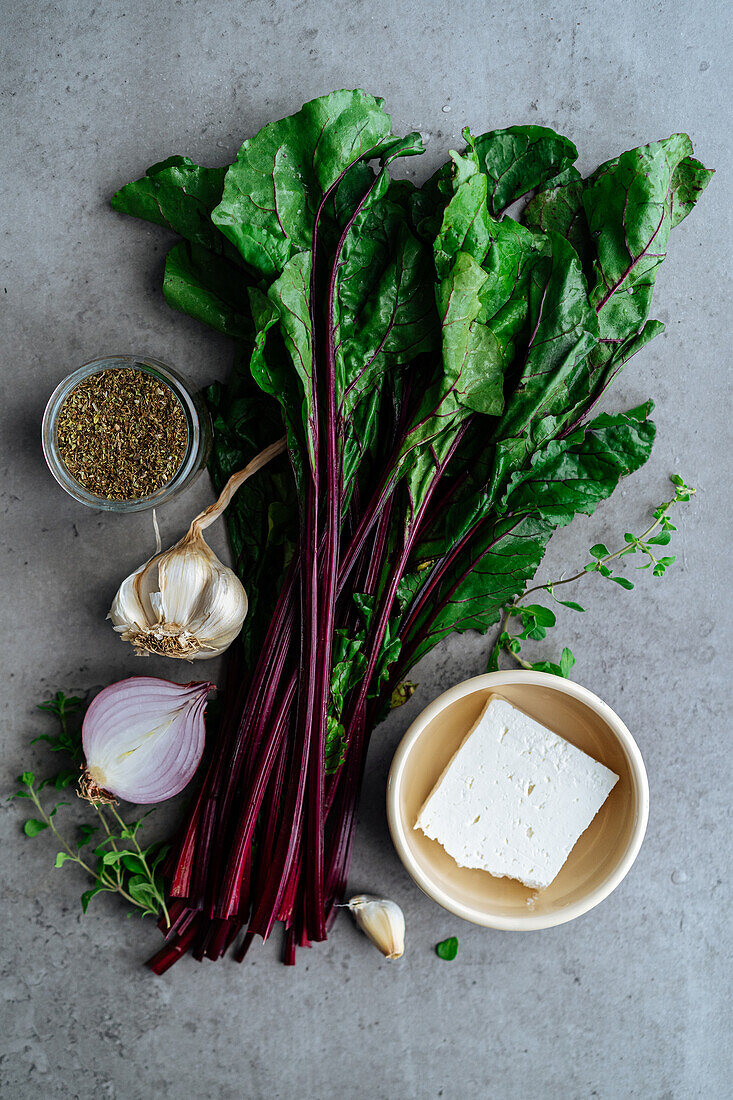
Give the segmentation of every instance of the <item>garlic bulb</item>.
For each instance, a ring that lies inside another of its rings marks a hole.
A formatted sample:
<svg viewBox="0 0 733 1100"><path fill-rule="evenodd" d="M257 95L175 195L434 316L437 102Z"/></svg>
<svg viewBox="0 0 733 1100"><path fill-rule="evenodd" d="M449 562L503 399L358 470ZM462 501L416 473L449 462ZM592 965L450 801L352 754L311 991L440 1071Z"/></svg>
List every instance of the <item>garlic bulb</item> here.
<svg viewBox="0 0 733 1100"><path fill-rule="evenodd" d="M388 960L399 958L404 954L405 922L402 910L396 903L387 899L382 899L369 895L357 895L348 902L348 907L352 913L357 925Z"/></svg>
<svg viewBox="0 0 733 1100"><path fill-rule="evenodd" d="M194 775L202 756L205 738L204 714L208 693L216 686L208 681L183 685L151 677L132 677L109 686L95 697L85 714L81 736L87 766L79 784L81 796L93 802L109 802L119 798L139 804L157 803L172 797L183 789Z"/></svg>
<svg viewBox="0 0 733 1100"><path fill-rule="evenodd" d="M224 652L239 633L247 613L248 602L246 592L235 572L220 561L204 540L202 531L220 516L241 484L276 455L284 451L286 443L283 439L267 448L243 469L230 478L217 501L194 519L186 535L171 548L155 555L124 580L115 597L108 615L115 630L142 655L155 654L190 660L213 658Z"/></svg>

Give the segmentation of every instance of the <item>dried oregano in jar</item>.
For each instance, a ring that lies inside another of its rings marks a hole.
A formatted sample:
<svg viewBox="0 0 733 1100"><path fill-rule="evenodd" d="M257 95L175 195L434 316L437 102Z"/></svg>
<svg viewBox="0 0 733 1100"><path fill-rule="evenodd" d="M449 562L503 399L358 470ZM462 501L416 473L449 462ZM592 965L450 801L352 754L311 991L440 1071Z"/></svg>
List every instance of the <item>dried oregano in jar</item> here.
<svg viewBox="0 0 733 1100"><path fill-rule="evenodd" d="M185 458L188 441L187 419L179 399L166 383L151 373L133 368L114 368L95 373L82 380L67 396L60 410L57 423L57 438L59 454L69 473L87 491L107 499L130 500L148 496L162 489L175 475Z"/></svg>

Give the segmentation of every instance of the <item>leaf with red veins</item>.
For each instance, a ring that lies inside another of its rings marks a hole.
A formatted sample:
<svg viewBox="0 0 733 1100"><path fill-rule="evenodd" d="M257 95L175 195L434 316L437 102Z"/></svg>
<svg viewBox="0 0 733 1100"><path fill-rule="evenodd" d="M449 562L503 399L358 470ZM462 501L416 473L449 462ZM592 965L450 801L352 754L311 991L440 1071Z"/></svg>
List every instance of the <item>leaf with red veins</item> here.
<svg viewBox="0 0 733 1100"><path fill-rule="evenodd" d="M594 280L590 289L591 302L598 313L601 339L627 338L641 329L648 316L657 269L664 259L671 229L691 207L695 196L708 182L709 177L691 157L692 145L686 134L675 134L669 138L625 153L604 165L588 180L582 196L590 235L595 247Z"/></svg>

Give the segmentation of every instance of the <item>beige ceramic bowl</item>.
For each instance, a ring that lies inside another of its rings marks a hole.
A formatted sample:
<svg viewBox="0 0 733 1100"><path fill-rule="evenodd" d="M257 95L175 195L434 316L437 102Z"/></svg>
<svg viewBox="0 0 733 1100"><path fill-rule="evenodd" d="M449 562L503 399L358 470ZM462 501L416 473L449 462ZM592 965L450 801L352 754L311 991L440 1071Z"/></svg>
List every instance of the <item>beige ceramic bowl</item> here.
<svg viewBox="0 0 733 1100"><path fill-rule="evenodd" d="M645 766L636 743L620 718L592 692L570 681L546 673L519 671L484 674L463 682L438 697L414 720L397 749L390 771L387 792L387 812L392 839L403 864L422 890L446 909L467 920L493 928L516 931L546 928L570 921L596 906L621 882L636 859L648 821L649 789ZM459 867L438 843L413 828L421 806L493 691L497 692L543 724L617 773L620 779L592 823L578 841L557 878L545 891L534 891L513 880Z"/></svg>

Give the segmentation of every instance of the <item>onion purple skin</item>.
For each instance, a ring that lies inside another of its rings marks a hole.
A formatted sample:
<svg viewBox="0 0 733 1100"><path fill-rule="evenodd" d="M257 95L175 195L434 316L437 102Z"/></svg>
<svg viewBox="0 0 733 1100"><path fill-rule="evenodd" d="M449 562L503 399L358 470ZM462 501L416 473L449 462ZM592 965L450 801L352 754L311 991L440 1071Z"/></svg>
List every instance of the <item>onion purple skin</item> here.
<svg viewBox="0 0 733 1100"><path fill-rule="evenodd" d="M131 677L109 686L98 694L87 709L82 728L82 740L87 767L82 784L128 802L145 805L162 802L181 792L194 776L202 757L205 741L204 713L208 695L215 685L209 681L181 684L153 677Z"/></svg>

